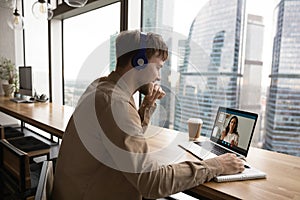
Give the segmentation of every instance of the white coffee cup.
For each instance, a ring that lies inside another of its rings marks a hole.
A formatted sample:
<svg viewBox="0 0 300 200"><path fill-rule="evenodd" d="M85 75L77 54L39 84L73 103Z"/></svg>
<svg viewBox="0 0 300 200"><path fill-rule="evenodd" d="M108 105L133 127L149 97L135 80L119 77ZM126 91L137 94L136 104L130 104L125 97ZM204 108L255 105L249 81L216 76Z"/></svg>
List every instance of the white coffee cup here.
<svg viewBox="0 0 300 200"><path fill-rule="evenodd" d="M189 136L190 140L195 140L199 138L200 136L201 130L203 123L203 121L201 119L197 118L189 118L187 122L188 124L188 128Z"/></svg>

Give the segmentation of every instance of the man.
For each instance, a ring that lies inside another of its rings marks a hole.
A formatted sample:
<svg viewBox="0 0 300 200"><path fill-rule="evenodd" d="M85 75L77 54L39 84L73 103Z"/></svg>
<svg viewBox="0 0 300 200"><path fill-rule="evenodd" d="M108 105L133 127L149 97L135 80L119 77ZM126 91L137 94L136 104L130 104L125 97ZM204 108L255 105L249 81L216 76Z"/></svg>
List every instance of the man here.
<svg viewBox="0 0 300 200"><path fill-rule="evenodd" d="M116 47L117 63L116 70L108 76L95 80L88 88L79 101L66 129L61 146L57 162L53 193L53 199L58 200L73 199L84 199L88 200L97 199L125 199L132 200L146 198L159 198L191 188L210 180L217 175L238 173L244 170L243 162L231 153L203 161L195 162L186 161L178 164L166 165L159 165L149 153L149 147L144 133L149 123L150 118L156 107L156 100L163 98L166 94L156 82L160 79L160 70L168 56L168 49L161 36L153 33L142 33L138 31L127 31L119 34L116 40ZM145 94L141 107L137 110L132 95L138 91Z"/></svg>

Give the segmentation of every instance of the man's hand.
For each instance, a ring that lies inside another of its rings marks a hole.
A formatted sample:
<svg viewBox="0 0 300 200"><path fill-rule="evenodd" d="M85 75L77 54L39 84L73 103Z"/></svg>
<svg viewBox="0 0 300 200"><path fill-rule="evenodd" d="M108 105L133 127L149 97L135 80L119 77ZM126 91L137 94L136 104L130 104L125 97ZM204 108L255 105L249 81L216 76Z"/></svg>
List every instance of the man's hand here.
<svg viewBox="0 0 300 200"><path fill-rule="evenodd" d="M149 91L147 95L145 97L143 103L146 103L148 105L153 106L155 103L157 99L162 99L166 94L158 84L150 83L149 86Z"/></svg>
<svg viewBox="0 0 300 200"><path fill-rule="evenodd" d="M244 167L244 162L234 154L230 153L226 153L228 154L224 154L217 157L216 158L221 164L223 169L222 174L234 174L238 173L243 172L245 168Z"/></svg>

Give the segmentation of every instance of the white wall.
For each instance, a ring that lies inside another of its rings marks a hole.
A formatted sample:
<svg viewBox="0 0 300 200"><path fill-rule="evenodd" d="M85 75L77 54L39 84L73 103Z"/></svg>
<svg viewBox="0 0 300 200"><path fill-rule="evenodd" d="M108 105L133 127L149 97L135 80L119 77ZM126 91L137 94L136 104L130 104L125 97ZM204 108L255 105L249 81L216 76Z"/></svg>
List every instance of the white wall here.
<svg viewBox="0 0 300 200"><path fill-rule="evenodd" d="M10 14L10 10L5 8L0 7L0 50L0 57L5 57L12 60L15 60L15 56L14 51L15 47L14 36L14 32L8 27L7 22L7 17L9 12ZM1 85L0 86L0 95L3 95L3 90ZM2 79L0 83L1 84L2 84Z"/></svg>
<svg viewBox="0 0 300 200"><path fill-rule="evenodd" d="M7 22L12 15L13 13L13 9L6 8L0 7L0 55L12 60L16 65L17 66L23 63L23 33L21 30L15 31L10 28L7 23ZM22 13L21 6L21 1L18 1L18 9L19 13Z"/></svg>
<svg viewBox="0 0 300 200"><path fill-rule="evenodd" d="M7 23L8 19L12 15L13 11L11 9L0 7L0 56L2 56L12 60L17 66L21 64L22 64L23 56L23 47L22 41L23 35L22 31L16 31L16 32L9 27ZM0 112L0 124L4 125L7 124L16 124L18 121ZM1 80L0 89L0 95L3 95L2 82ZM21 8L20 4L18 7ZM19 11L21 10L20 8Z"/></svg>
<svg viewBox="0 0 300 200"><path fill-rule="evenodd" d="M0 56L2 56L10 59L14 61L15 59L15 35L13 30L8 27L7 21L10 14L12 14L12 11L9 9L0 7L0 50Z"/></svg>

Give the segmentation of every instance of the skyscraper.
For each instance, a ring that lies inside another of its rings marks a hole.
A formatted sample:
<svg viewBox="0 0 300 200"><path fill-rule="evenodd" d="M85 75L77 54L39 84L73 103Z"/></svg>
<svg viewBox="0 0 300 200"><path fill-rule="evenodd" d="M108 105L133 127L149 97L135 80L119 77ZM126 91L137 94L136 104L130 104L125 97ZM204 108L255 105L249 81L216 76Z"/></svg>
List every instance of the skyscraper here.
<svg viewBox="0 0 300 200"><path fill-rule="evenodd" d="M276 30L274 39L271 77L271 84L268 93L266 116L266 133L264 147L268 149L293 155L300 156L300 64L300 33L300 0L281 0L276 8L277 17Z"/></svg>
<svg viewBox="0 0 300 200"><path fill-rule="evenodd" d="M172 33L173 13L174 0L143 0L143 10L142 14L143 16L142 25L143 31L149 32L155 32L162 35L167 44L168 48L172 50L172 39L171 35L165 34L163 33ZM152 118L152 124L158 125L164 127L168 128L174 123L170 120L174 118L170 116L170 110L171 98L173 98L171 84L169 78L171 74L171 59L168 59L165 63L161 71L161 79L160 84L163 89L167 95L157 103L158 103L157 109Z"/></svg>
<svg viewBox="0 0 300 200"><path fill-rule="evenodd" d="M110 41L109 39L110 45L110 52L109 57L110 55L110 61L109 70L110 72L115 70L116 64L116 49L115 45L116 41L115 43L117 37L117 33L114 33L116 34L110 36Z"/></svg>
<svg viewBox="0 0 300 200"><path fill-rule="evenodd" d="M240 104L240 108L244 110L248 110L259 114L260 119L256 125L254 135L252 140L252 144L257 145L258 143L261 147L261 140L262 138L260 133L261 131L261 122L264 115L262 111L261 100L261 88L262 72L263 64L262 60L263 44L264 28L263 19L261 16L253 15L249 14L247 19L246 34L245 52L243 76L243 82L241 91Z"/></svg>
<svg viewBox="0 0 300 200"><path fill-rule="evenodd" d="M176 107L174 128L178 130L187 131L186 122L189 117L200 117L204 122L202 130L202 134L207 135L211 132L216 112L219 106L225 106L233 108L239 107L240 78L241 76L241 61L244 12L244 0L209 0L206 4L200 11L191 25L185 57L184 66L180 68L180 86Z"/></svg>

